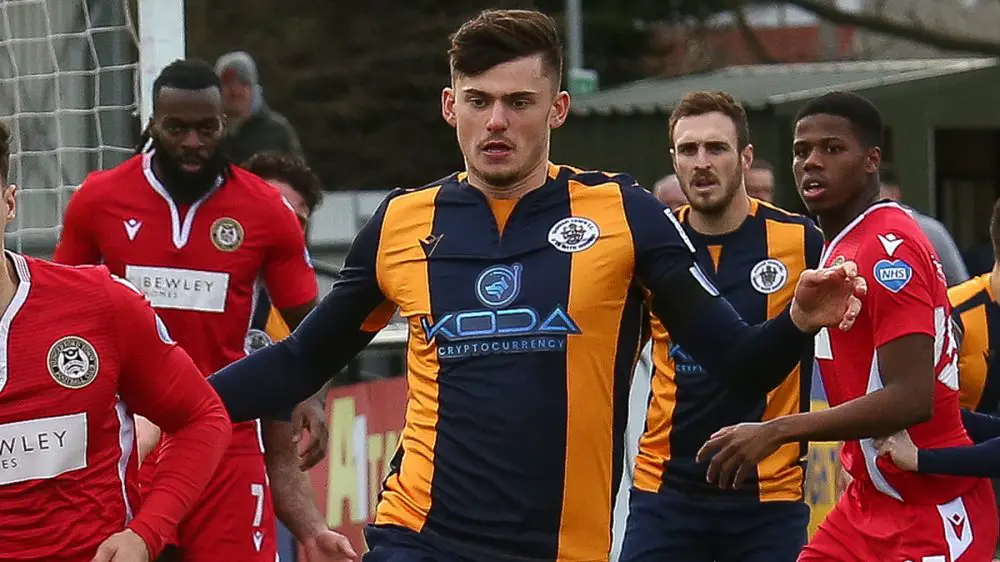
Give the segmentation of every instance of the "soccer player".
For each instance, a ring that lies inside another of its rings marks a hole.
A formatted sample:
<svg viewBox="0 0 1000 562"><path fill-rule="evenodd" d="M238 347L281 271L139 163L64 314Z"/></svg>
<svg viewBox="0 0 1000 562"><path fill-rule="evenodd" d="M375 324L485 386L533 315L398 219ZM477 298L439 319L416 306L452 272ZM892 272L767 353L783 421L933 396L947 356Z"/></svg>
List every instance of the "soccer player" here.
<svg viewBox="0 0 1000 562"><path fill-rule="evenodd" d="M323 193L321 181L301 157L274 151L265 151L255 155L243 163L241 167L263 179L280 193L294 211L302 229L306 231L312 214L321 201ZM283 462L295 462L304 471L318 463L325 456L328 437L326 423L321 423L325 415L324 406L326 396L322 392L296 409L296 421L311 437L299 459L278 460L278 455L295 453L285 445L288 438L286 424L262 424L262 440L266 449L274 452L264 458L270 470L279 470ZM245 345L248 354L289 336L290 331L280 312L273 306L265 288L261 287L258 292ZM318 409L318 413L298 416L300 410L311 407ZM293 515L278 511L277 516L282 521L290 519ZM300 485L309 485L308 477L304 472L298 477L305 480ZM276 509L283 509L283 505L277 504ZM297 436L292 437L298 443Z"/></svg>
<svg viewBox="0 0 1000 562"><path fill-rule="evenodd" d="M231 435L231 425L221 403L189 356L175 344L145 299L126 282L112 277L104 267L70 268L4 251L0 238L0 416L0 550L4 561L58 560L68 562L146 561L157 556L176 524L192 508L218 464ZM140 413L159 423L171 436L171 445L161 457L161 477L140 507L137 484L133 413ZM16 187L8 184L11 131L0 121L0 220L5 228L15 217Z"/></svg>
<svg viewBox="0 0 1000 562"><path fill-rule="evenodd" d="M950 288L948 292L953 309L953 317L962 336L959 353L960 392L962 406L971 410L989 413L1000 413L1000 378L989 369L989 362L993 356L993 352L1000 344L1000 305L997 301L1000 278L1000 258L995 258L993 270ZM990 225L990 232L995 255L1000 255L1000 200L994 207Z"/></svg>
<svg viewBox="0 0 1000 562"><path fill-rule="evenodd" d="M147 130L153 149L137 155L116 168L91 174L70 200L55 260L72 264L101 262L144 292L180 344L206 374L246 355L244 346L258 279L262 279L271 299L289 325L294 327L314 306L318 286L307 256L303 233L293 212L278 191L256 176L228 163L217 149L225 129L219 79L209 65L197 60L178 60L167 66L153 84L153 113ZM296 462L284 462L280 470L266 470L255 420L234 425L232 444L195 510L180 524L176 544L186 562L229 560L273 562L276 554L274 516L268 479L275 490L293 495L274 497L277 503L288 502L293 518L284 522L308 550L342 536L328 531ZM290 423L272 422L285 425L286 447L292 447ZM159 478L156 463L146 463L143 470L154 470L152 480Z"/></svg>
<svg viewBox="0 0 1000 562"><path fill-rule="evenodd" d="M802 441L846 441L840 456L853 481L799 557L800 561L829 560L987 560L993 552L997 536L997 512L989 480L904 473L886 458L879 458L872 439L905 430L920 448L960 447L971 444L962 423L959 406L957 352L943 272L934 250L910 214L894 202L877 203L883 122L877 109L867 100L854 94L830 93L809 102L797 113L793 147L793 170L802 199L816 216L828 242L820 265L855 260L861 274L870 279L862 311L850 332L822 330L815 339L815 355L832 409L787 416L759 424L743 424L724 428L705 444L698 458L712 457L708 478L725 487L741 482L761 460L784 444Z"/></svg>
<svg viewBox="0 0 1000 562"><path fill-rule="evenodd" d="M690 242L671 212L627 175L584 171L548 162L550 131L564 124L570 96L560 88L563 55L553 19L536 11L485 11L463 25L451 39L450 57L452 83L442 92L442 115L454 128L468 168L421 188L393 190L359 232L330 293L290 337L251 355L209 378L235 420L252 419L309 397L362 348L399 308L409 325L407 368L409 395L401 441L366 537L371 561L544 560L585 561L607 560L610 547L612 502L623 465L623 441L629 385L645 320L643 286L651 292L650 305L675 339L708 368L752 387L771 387L799 362L801 347L821 325L850 326L865 287L850 265L803 273L792 306L769 322L752 328L742 321L695 263Z"/></svg>
<svg viewBox="0 0 1000 562"><path fill-rule="evenodd" d="M733 423L766 420L807 410L812 369L811 348L799 348L804 360L773 378L776 387L753 390L729 385L706 370L653 319L652 371L637 371L636 377L650 378L652 390L645 431L636 457L627 528L622 550L622 562L673 559L689 562L771 562L794 561L805 542L810 510L803 500L805 444L788 443L762 462L755 473L737 490L721 490L705 481L706 465L694 461L699 448L717 429ZM678 219L696 249L701 267L739 314L749 322L762 322L780 313L788 305L802 271L818 266L824 237L812 221L748 196L745 182L754 157L745 110L725 92L690 92L680 101L669 118L673 163L689 206L679 209Z"/></svg>

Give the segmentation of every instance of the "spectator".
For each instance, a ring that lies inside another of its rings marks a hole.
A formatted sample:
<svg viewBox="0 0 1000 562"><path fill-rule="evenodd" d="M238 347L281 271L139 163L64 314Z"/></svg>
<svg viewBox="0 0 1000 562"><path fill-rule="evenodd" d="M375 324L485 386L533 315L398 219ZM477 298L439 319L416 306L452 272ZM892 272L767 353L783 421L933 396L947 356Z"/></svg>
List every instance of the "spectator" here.
<svg viewBox="0 0 1000 562"><path fill-rule="evenodd" d="M653 192L655 197L672 210L675 211L683 205L687 204L687 200L681 188L676 174L670 174L658 180L654 185Z"/></svg>
<svg viewBox="0 0 1000 562"><path fill-rule="evenodd" d="M301 156L302 152L298 137L293 128L284 116L273 110L266 104L258 78L257 67L252 57L244 51L234 51L221 56L216 62L215 71L221 78L224 110L228 118L228 129L221 148L230 161L242 162L260 151L275 150Z"/></svg>
<svg viewBox="0 0 1000 562"><path fill-rule="evenodd" d="M773 170L773 166L765 160L759 159L754 159L751 165L750 171L745 175L745 184L748 196L774 204L774 196L775 180Z"/></svg>
<svg viewBox="0 0 1000 562"><path fill-rule="evenodd" d="M911 213L931 243L937 253L943 267L947 282L949 287L959 284L969 279L969 275L960 253L952 237L944 225L934 218L923 214L902 203L902 191L894 171L889 165L883 164L879 174L881 185L881 198L898 202Z"/></svg>

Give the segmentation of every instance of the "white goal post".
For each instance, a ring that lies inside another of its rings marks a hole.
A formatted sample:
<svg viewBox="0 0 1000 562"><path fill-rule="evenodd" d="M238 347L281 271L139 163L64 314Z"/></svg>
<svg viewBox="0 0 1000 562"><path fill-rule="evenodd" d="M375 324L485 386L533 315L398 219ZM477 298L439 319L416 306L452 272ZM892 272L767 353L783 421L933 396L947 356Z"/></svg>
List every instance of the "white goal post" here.
<svg viewBox="0 0 1000 562"><path fill-rule="evenodd" d="M6 233L7 248L27 254L46 257L51 254L61 229L63 211L71 194L89 172L113 167L132 155L140 130L151 112L150 94L154 77L171 61L185 56L184 0L0 0L0 117L13 131L10 181L19 187L17 217Z"/></svg>

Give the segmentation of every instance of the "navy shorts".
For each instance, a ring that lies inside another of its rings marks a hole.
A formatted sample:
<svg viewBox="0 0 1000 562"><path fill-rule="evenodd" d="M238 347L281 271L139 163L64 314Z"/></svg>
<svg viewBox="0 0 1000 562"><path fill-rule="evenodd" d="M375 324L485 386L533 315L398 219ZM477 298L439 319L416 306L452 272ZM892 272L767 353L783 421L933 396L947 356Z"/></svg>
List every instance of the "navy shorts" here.
<svg viewBox="0 0 1000 562"><path fill-rule="evenodd" d="M368 525L364 531L365 539L369 550L362 558L363 562L471 562L465 558L434 544L438 541L429 540L427 536L402 527L387 525L382 526Z"/></svg>
<svg viewBox="0 0 1000 562"><path fill-rule="evenodd" d="M632 489L630 493L628 517L620 562L649 562L667 560L674 562L794 562L807 539L809 508L804 502L759 502L748 500L685 495L670 491L653 493Z"/></svg>

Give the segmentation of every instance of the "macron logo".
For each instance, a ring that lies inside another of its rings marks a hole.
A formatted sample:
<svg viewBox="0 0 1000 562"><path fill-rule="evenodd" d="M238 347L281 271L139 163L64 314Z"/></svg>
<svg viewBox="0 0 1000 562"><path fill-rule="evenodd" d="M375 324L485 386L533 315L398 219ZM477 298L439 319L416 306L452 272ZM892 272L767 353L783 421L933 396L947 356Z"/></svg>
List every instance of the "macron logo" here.
<svg viewBox="0 0 1000 562"><path fill-rule="evenodd" d="M895 234L890 233L885 235L879 234L877 236L886 253L891 257L898 248L904 241L903 239L897 237Z"/></svg>
<svg viewBox="0 0 1000 562"><path fill-rule="evenodd" d="M130 241L134 241L143 223L134 218L131 218L123 222L126 233Z"/></svg>

